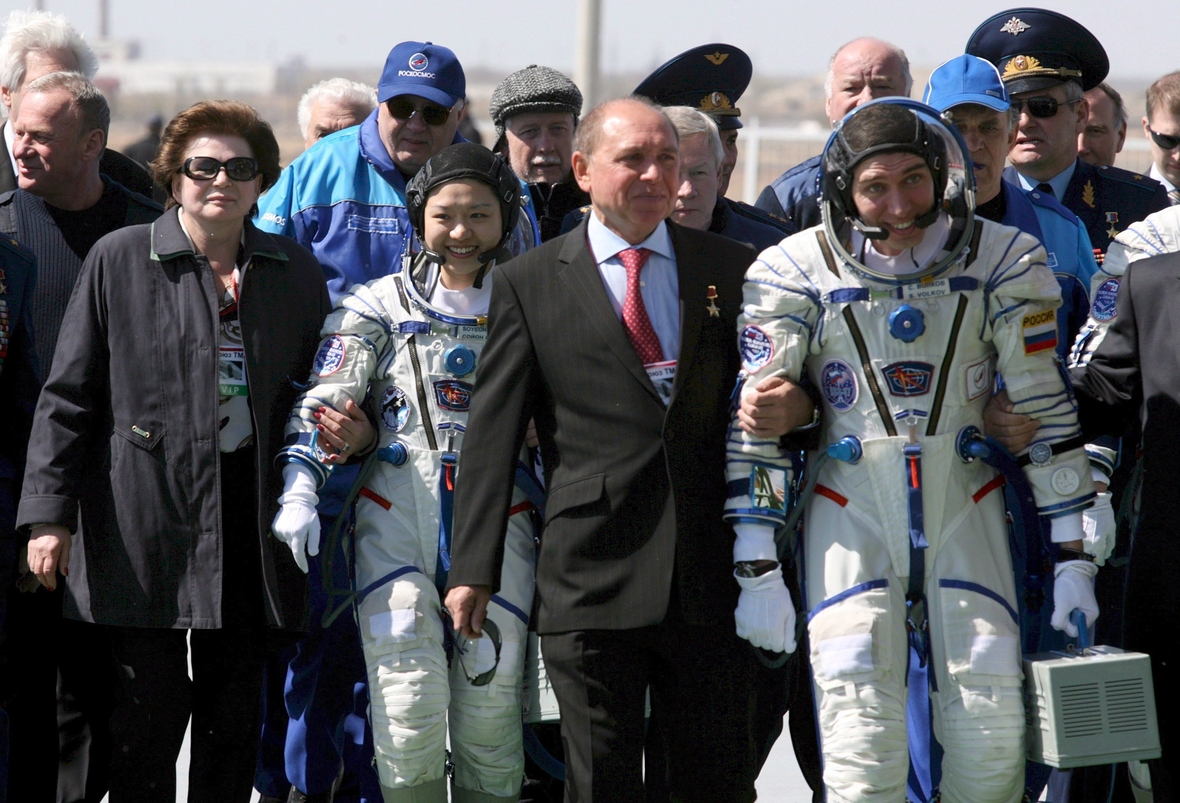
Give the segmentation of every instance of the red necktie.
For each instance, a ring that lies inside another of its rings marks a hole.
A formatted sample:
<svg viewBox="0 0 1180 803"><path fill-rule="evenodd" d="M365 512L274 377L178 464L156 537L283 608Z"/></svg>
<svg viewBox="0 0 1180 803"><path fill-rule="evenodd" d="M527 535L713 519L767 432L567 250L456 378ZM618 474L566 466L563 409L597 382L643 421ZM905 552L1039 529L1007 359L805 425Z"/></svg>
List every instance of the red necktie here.
<svg viewBox="0 0 1180 803"><path fill-rule="evenodd" d="M627 287L622 313L623 326L638 356L645 365L663 361L663 353L661 345L647 313L641 293L640 284L640 273L651 252L647 249L630 248L621 251L618 255L627 272Z"/></svg>

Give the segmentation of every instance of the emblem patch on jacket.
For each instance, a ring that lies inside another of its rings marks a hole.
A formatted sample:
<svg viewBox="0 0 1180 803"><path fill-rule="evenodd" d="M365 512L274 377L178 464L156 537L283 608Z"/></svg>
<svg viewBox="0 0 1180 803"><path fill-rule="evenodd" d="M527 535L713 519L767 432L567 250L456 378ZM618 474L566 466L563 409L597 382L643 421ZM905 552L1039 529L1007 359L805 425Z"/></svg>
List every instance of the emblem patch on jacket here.
<svg viewBox="0 0 1180 803"><path fill-rule="evenodd" d="M743 367L747 370L753 372L757 371L769 363L774 353L774 347L770 338L762 328L751 325L743 328L738 339Z"/></svg>
<svg viewBox="0 0 1180 803"><path fill-rule="evenodd" d="M433 382L436 402L440 408L457 412L468 412L470 405L470 399L473 388L471 384L456 380L439 380Z"/></svg>
<svg viewBox="0 0 1180 803"><path fill-rule="evenodd" d="M333 335L322 342L313 362L313 372L321 377L331 375L342 367L346 354L346 349L343 339L338 335Z"/></svg>
<svg viewBox="0 0 1180 803"><path fill-rule="evenodd" d="M885 366L882 370L890 393L895 396L904 397L924 395L929 392L934 368L932 364L920 362L898 362Z"/></svg>
<svg viewBox="0 0 1180 803"><path fill-rule="evenodd" d="M1043 351L1055 349L1057 345L1057 329L1056 314L1054 310L1046 310L1023 316L1022 321L1022 330L1025 354L1029 355Z"/></svg>
<svg viewBox="0 0 1180 803"><path fill-rule="evenodd" d="M1109 322L1117 316L1117 309L1116 302L1119 285L1119 279L1109 279L1101 284L1095 294L1091 312L1096 321Z"/></svg>
<svg viewBox="0 0 1180 803"><path fill-rule="evenodd" d="M380 415L383 424L388 431L396 433L401 431L407 424L410 412L408 400L406 393L396 386L389 386L383 394L380 407Z"/></svg>
<svg viewBox="0 0 1180 803"><path fill-rule="evenodd" d="M825 363L821 369L820 376L821 391L826 401L837 411L847 411L853 407L858 397L858 386L855 373L849 364L839 359L833 359Z"/></svg>

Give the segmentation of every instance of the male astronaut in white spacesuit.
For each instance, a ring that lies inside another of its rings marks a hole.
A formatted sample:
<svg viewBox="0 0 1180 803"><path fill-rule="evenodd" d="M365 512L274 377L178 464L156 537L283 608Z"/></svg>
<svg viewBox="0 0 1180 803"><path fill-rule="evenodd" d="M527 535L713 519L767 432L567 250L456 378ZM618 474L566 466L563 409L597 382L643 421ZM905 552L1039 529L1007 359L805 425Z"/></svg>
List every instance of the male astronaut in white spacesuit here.
<svg viewBox="0 0 1180 803"><path fill-rule="evenodd" d="M315 413L322 405L342 410L347 400L372 398L378 421L378 462L358 496L355 533L357 612L372 693L371 716L379 776L385 803L447 803L445 743L448 715L455 772L451 799L457 803L500 803L517 800L524 772L520 708L521 674L534 586L534 534L527 495L517 488L506 543L501 591L492 597L486 637L467 642L444 623L440 595L448 571L452 501L476 365L486 336L486 316L496 258L503 253L520 211L521 186L505 162L481 146L465 143L450 146L432 157L407 188L407 210L423 251L407 259L404 271L353 287L325 322L310 389L299 399L287 427L285 491L273 531L299 551L316 528L315 495L331 468L317 442Z"/></svg>
<svg viewBox="0 0 1180 803"><path fill-rule="evenodd" d="M972 179L962 140L927 106L898 98L863 105L846 117L825 148L822 179L823 225L800 233L765 251L746 274L744 315L737 321L746 388L775 375L797 383L805 372L822 399L820 442L834 459L809 461L818 482L805 510L804 584L828 801L901 801L905 795L907 760L905 708L906 680L909 642L933 665L931 693L936 734L945 749L940 799L948 803L1015 803L1023 797L1024 717L1015 587L999 475L959 449L959 442L982 428L982 413L999 371L1017 410L1040 420L1037 442L1020 457L1041 516L1052 517L1051 538L1058 544L1053 625L1069 632L1068 614L1079 607L1091 622L1098 614L1091 587L1095 566L1082 551L1082 510L1092 504L1094 493L1073 400L1054 352L1060 291L1037 240L1016 230L973 217ZM743 590L735 616L739 634L761 647L779 651L794 648L794 614L777 562L773 531L785 521L789 468L777 443L745 434L735 426L731 438L727 517L736 524L735 575Z"/></svg>

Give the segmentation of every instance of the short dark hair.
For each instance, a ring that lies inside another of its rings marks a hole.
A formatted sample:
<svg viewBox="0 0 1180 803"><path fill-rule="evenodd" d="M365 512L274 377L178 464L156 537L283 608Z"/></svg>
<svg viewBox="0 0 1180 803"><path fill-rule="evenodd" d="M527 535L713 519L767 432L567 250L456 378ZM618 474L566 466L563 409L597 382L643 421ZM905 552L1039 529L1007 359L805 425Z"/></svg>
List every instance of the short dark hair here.
<svg viewBox="0 0 1180 803"><path fill-rule="evenodd" d="M200 136L211 135L239 136L247 142L263 176L262 188L264 192L275 184L280 174L280 150L272 129L253 107L239 101L217 100L199 102L177 114L168 124L164 131L156 158L151 163L153 177L162 187L170 188L173 176L181 171L189 145ZM170 208L177 204L170 191L165 208Z"/></svg>
<svg viewBox="0 0 1180 803"><path fill-rule="evenodd" d="M1120 93L1109 84L1103 80L1095 89L1102 91L1111 101L1114 108L1115 127L1126 127L1128 123L1128 114L1123 100Z"/></svg>
<svg viewBox="0 0 1180 803"><path fill-rule="evenodd" d="M898 143L898 150L903 149L903 143L907 144L915 141L919 125L918 118L912 111L898 104L883 103L862 109L848 119L841 129L842 135L849 148L856 154L884 144Z"/></svg>
<svg viewBox="0 0 1180 803"><path fill-rule="evenodd" d="M643 96L632 95L627 97L608 100L592 109L581 122L576 129L573 141L573 152L579 152L588 157L592 157L594 151L600 143L603 124L610 115L610 107L623 102L633 102L649 108L658 113L666 121L675 141L679 143L679 136L675 126L665 113L662 107Z"/></svg>

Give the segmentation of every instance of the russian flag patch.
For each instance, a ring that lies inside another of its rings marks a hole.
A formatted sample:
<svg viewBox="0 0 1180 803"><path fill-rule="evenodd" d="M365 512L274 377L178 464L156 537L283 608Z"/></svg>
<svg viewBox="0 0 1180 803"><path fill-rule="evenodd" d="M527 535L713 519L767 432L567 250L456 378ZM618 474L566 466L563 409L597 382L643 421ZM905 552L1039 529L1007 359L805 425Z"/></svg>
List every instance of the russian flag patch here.
<svg viewBox="0 0 1180 803"><path fill-rule="evenodd" d="M1054 310L1046 310L1024 316L1022 320L1022 330L1025 354L1029 355L1043 351L1055 349L1058 343L1056 314Z"/></svg>

